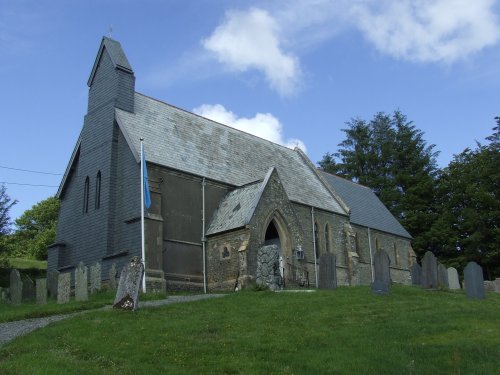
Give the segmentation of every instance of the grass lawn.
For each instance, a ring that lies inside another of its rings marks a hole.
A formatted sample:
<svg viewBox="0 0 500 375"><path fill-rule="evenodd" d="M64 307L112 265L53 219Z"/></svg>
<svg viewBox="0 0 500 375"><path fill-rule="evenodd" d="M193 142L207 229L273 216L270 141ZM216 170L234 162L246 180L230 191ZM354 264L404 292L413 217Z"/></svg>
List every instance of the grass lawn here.
<svg viewBox="0 0 500 375"><path fill-rule="evenodd" d="M0 374L305 374L500 374L500 294L489 293L484 301L468 300L462 292L427 292L415 287L394 286L389 296L372 296L368 287L340 288L335 291L319 291L312 293L239 292L217 299L143 309L136 312L112 311L93 312L54 324L17 339L0 349Z"/></svg>
<svg viewBox="0 0 500 375"><path fill-rule="evenodd" d="M57 304L56 299L48 299L47 305L38 305L34 302L24 302L20 305L15 306L5 301L0 301L0 323L33 318L43 317L52 315L68 313L87 310L95 309L113 304L116 292L112 291L103 291L98 293L89 295L89 300L84 302L78 302L73 299L67 304ZM154 300L167 298L166 294L157 294L149 293L145 295L141 295L140 300Z"/></svg>
<svg viewBox="0 0 500 375"><path fill-rule="evenodd" d="M31 259L21 258L8 258L9 264L11 268L15 268L20 270L25 269L33 269L46 270L47 268L47 261L43 261Z"/></svg>

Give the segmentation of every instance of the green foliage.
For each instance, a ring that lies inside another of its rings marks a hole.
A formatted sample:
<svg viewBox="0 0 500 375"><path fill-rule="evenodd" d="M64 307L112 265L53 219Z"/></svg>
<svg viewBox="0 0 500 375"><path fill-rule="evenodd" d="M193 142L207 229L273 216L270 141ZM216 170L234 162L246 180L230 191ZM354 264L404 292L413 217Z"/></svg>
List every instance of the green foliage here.
<svg viewBox="0 0 500 375"><path fill-rule="evenodd" d="M47 247L55 241L55 237L59 208L59 200L54 197L50 197L36 204L30 209L25 211L15 222L17 228L15 233L10 237L10 248L13 255L20 257L27 257L42 260L46 259L47 255Z"/></svg>
<svg viewBox="0 0 500 375"><path fill-rule="evenodd" d="M487 145L478 144L475 150L467 149L457 155L443 171L439 180L440 215L439 220L433 225L434 237L440 239L435 246L439 252L461 268L470 260L474 260L485 268L487 277L492 279L495 275L500 276L500 214L500 166L499 126L497 123L493 135L487 138L491 143Z"/></svg>
<svg viewBox="0 0 500 375"><path fill-rule="evenodd" d="M13 205L14 205L18 202L15 199L13 202L6 192L6 189L4 185L1 185L0 188L0 267L7 265L6 254L9 249L9 242L8 235L10 232L10 224L11 224L9 212Z"/></svg>
<svg viewBox="0 0 500 375"><path fill-rule="evenodd" d="M12 200L7 194L5 186L1 184L0 189L0 236L7 235L10 231L10 219L9 212L13 205L17 204L17 200L12 201Z"/></svg>
<svg viewBox="0 0 500 375"><path fill-rule="evenodd" d="M498 372L498 354L500 343L498 336L500 294L489 293L487 299L481 302L468 300L463 293L429 292L410 287L392 287L390 296L374 297L367 286L309 293L234 293L223 298L141 309L136 312L112 311L90 312L49 326L17 339L0 349L0 373L59 374L76 372L83 374L368 374L493 374Z"/></svg>
<svg viewBox="0 0 500 375"><path fill-rule="evenodd" d="M376 114L370 122L357 118L346 123L347 127L343 130L347 137L339 145L338 153L327 153L319 163L321 168L369 187L375 192L390 211L414 237L413 246L417 253L423 254L429 247L428 233L437 216L434 202L437 172L436 157L438 153L434 151L434 145L427 145L423 133L398 110L391 115L381 112Z"/></svg>

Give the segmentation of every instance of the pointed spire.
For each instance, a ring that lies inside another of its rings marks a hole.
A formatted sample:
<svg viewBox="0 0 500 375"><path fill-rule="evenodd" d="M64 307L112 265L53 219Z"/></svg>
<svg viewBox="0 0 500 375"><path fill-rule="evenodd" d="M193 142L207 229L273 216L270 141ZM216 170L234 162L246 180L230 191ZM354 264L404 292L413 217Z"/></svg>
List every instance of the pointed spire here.
<svg viewBox="0 0 500 375"><path fill-rule="evenodd" d="M108 37L103 37L101 43L91 74L87 83L89 87L91 86L101 59L103 53L106 50L115 68L124 71L133 75L134 73L132 68L119 42Z"/></svg>

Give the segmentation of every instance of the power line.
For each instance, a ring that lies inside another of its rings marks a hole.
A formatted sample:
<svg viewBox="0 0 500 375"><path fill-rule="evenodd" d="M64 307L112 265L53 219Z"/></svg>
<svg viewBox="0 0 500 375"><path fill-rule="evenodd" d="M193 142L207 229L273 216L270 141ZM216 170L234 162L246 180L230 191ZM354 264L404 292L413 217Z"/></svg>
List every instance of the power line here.
<svg viewBox="0 0 500 375"><path fill-rule="evenodd" d="M24 169L10 167L4 166L0 166L0 168L6 169L19 171L33 173L43 174L50 175L60 176L63 174L59 173L54 173L41 171L37 171Z"/></svg>
<svg viewBox="0 0 500 375"><path fill-rule="evenodd" d="M20 185L26 186L41 187L49 187L56 188L60 186L51 185L37 184L21 183L2 181L0 181L0 184Z"/></svg>

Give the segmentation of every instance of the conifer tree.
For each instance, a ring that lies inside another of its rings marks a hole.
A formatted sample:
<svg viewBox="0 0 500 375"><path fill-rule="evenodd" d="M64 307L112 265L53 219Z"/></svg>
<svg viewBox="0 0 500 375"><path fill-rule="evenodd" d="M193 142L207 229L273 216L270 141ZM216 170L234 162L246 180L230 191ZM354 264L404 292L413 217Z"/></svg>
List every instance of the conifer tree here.
<svg viewBox="0 0 500 375"><path fill-rule="evenodd" d="M468 148L456 156L443 171L439 181L440 214L438 220L433 224L431 236L435 242L435 246L443 256L449 259L449 263L459 268L463 268L468 261L473 260L482 265L488 278L500 277L500 159L500 119L496 117L497 123L491 136L486 138L490 142L487 146L478 143L476 148L472 150Z"/></svg>
<svg viewBox="0 0 500 375"><path fill-rule="evenodd" d="M357 118L346 123L347 128L342 129L347 137L338 146L338 152L331 154L326 154L319 163L321 169L337 171L338 175L372 188L382 201L414 238L412 244L417 253L423 254L430 247L428 233L437 216L435 205L435 193L437 169L435 146L427 144L423 137L424 133L420 130L398 110L391 115L381 112L377 113L370 122Z"/></svg>

